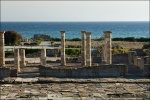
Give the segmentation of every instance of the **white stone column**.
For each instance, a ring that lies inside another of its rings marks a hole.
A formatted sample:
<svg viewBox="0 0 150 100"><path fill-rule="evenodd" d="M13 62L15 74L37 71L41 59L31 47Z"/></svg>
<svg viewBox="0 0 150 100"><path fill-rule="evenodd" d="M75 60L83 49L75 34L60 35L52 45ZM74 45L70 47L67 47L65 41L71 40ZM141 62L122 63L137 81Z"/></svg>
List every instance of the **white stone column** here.
<svg viewBox="0 0 150 100"><path fill-rule="evenodd" d="M20 53L21 59L20 66L22 67L26 66L25 59L26 59L25 56L25 49L19 49L21 50Z"/></svg>
<svg viewBox="0 0 150 100"><path fill-rule="evenodd" d="M109 31L104 31L105 43L105 47L103 48L107 48L103 51L107 52L105 54L107 62L106 60L106 64L112 64L112 54L111 50L112 46L111 41L112 36L111 33L113 32Z"/></svg>
<svg viewBox="0 0 150 100"><path fill-rule="evenodd" d="M46 48L42 48L44 49L41 49L41 65L45 66L46 64Z"/></svg>
<svg viewBox="0 0 150 100"><path fill-rule="evenodd" d="M5 46L4 39L4 35L5 31L0 31L0 67L4 67L5 65L5 53L4 44Z"/></svg>
<svg viewBox="0 0 150 100"><path fill-rule="evenodd" d="M82 66L86 66L86 32L85 31L81 31L82 36L81 47L81 64Z"/></svg>
<svg viewBox="0 0 150 100"><path fill-rule="evenodd" d="M14 49L14 67L16 67L18 72L20 72L20 60L19 49Z"/></svg>
<svg viewBox="0 0 150 100"><path fill-rule="evenodd" d="M91 66L92 62L91 57L91 32L86 32L86 66Z"/></svg>
<svg viewBox="0 0 150 100"><path fill-rule="evenodd" d="M61 33L61 65L64 66L66 65L66 61L65 52L65 31L60 31Z"/></svg>

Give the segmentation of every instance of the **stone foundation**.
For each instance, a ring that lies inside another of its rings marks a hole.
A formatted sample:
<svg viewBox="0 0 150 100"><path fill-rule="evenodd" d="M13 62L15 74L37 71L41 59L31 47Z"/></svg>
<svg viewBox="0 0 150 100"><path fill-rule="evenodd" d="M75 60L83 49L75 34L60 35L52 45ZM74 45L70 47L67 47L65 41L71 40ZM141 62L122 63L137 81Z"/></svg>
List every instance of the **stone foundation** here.
<svg viewBox="0 0 150 100"><path fill-rule="evenodd" d="M119 77L127 75L127 69L126 65L121 64L117 64L115 65L103 65L99 66L85 67L79 66L81 67L65 67L61 68L55 67L49 67L41 66L39 67L40 75L40 76L51 77L69 78L91 78L106 77Z"/></svg>
<svg viewBox="0 0 150 100"><path fill-rule="evenodd" d="M5 68L7 67L3 68L0 68L0 79L7 78L5 77L10 77L11 70L9 69L11 68Z"/></svg>
<svg viewBox="0 0 150 100"><path fill-rule="evenodd" d="M150 78L150 64L145 64L144 67L144 73L143 71L144 76L149 76Z"/></svg>
<svg viewBox="0 0 150 100"><path fill-rule="evenodd" d="M128 62L128 54L115 54L113 55L112 56L112 63L115 64L127 64Z"/></svg>

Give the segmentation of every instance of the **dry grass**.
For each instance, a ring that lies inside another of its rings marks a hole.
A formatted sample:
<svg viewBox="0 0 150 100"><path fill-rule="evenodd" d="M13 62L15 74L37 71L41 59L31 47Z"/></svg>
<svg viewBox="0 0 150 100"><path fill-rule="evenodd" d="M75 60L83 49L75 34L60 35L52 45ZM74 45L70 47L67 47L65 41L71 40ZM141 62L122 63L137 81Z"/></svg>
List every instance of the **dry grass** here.
<svg viewBox="0 0 150 100"><path fill-rule="evenodd" d="M145 43L148 43L146 42L134 42L120 41L114 41L113 40L112 45L119 45L121 47L128 49L138 49L142 48ZM70 45L75 46L80 46L81 45L81 41L66 41L66 46ZM104 41L92 41L92 42L91 46L94 47L98 47L103 45L104 43ZM60 44L60 42L55 42L55 44Z"/></svg>

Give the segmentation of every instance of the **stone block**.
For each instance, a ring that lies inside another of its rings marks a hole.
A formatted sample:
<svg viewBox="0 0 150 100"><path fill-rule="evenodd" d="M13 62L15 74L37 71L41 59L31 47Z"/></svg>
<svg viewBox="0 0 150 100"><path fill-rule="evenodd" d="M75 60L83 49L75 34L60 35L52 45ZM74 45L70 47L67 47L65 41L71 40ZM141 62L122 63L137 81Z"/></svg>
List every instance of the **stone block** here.
<svg viewBox="0 0 150 100"><path fill-rule="evenodd" d="M2 68L4 67L0 68L0 79L1 79L5 78L10 77L11 70L9 69L11 68Z"/></svg>
<svg viewBox="0 0 150 100"><path fill-rule="evenodd" d="M18 75L18 73L17 68L13 68L15 69L11 69L11 71L10 76L13 77L17 77Z"/></svg>

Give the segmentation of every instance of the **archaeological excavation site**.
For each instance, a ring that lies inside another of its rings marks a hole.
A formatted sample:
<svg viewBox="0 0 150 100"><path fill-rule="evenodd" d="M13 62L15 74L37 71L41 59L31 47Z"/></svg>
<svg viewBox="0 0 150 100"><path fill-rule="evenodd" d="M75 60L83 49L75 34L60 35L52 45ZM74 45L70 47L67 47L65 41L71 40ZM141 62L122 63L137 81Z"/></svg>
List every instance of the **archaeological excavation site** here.
<svg viewBox="0 0 150 100"><path fill-rule="evenodd" d="M0 78L13 77L49 77L70 78L90 78L111 77L142 77L147 77L149 76L150 62L150 49L145 56L143 51L138 49L134 51L129 51L128 54L122 54L112 55L111 49L112 47L112 42L111 40L112 36L112 32L110 31L104 31L104 44L102 47L102 55L99 57L92 56L91 51L92 50L91 45L91 32L81 31L81 39L82 37L81 46L81 56L76 57L76 59L69 59L66 57L65 50L65 31L60 31L61 35L61 54L60 59L54 60L56 61L47 60L46 53L47 49L46 47L42 48L41 49L40 61L38 62L29 63L28 59L26 59L25 52L25 48L13 48L14 54L14 60L10 61L9 60L5 61L5 57L4 34L6 32L1 32L0 37L0 68ZM32 60L36 60L34 57Z"/></svg>
<svg viewBox="0 0 150 100"><path fill-rule="evenodd" d="M126 54L122 53L123 54L112 54L112 31L103 31L104 37L101 55L99 56L92 55L91 38L92 32L81 31L81 52L80 56L77 56L73 58L67 57L65 52L67 48L66 49L65 31L60 31L61 39L61 43L60 47L45 47L40 48L40 55L38 58L34 57L26 57L25 48L20 47L12 48L14 55L11 59L5 57L5 48L4 37L5 31L0 33L0 74L1 92L4 91L1 95L3 100L7 99L36 100L92 100L105 100L109 98L116 100L118 97L123 99L127 98L139 100L149 100L150 96L150 89L149 85L150 81L149 79L150 75L150 48L146 53L141 49L137 49L130 51ZM53 53L56 49L60 48L61 52L60 53L60 57L54 57L48 60L47 54L49 48ZM92 99L96 97L98 99ZM11 92L7 91L10 90Z"/></svg>

